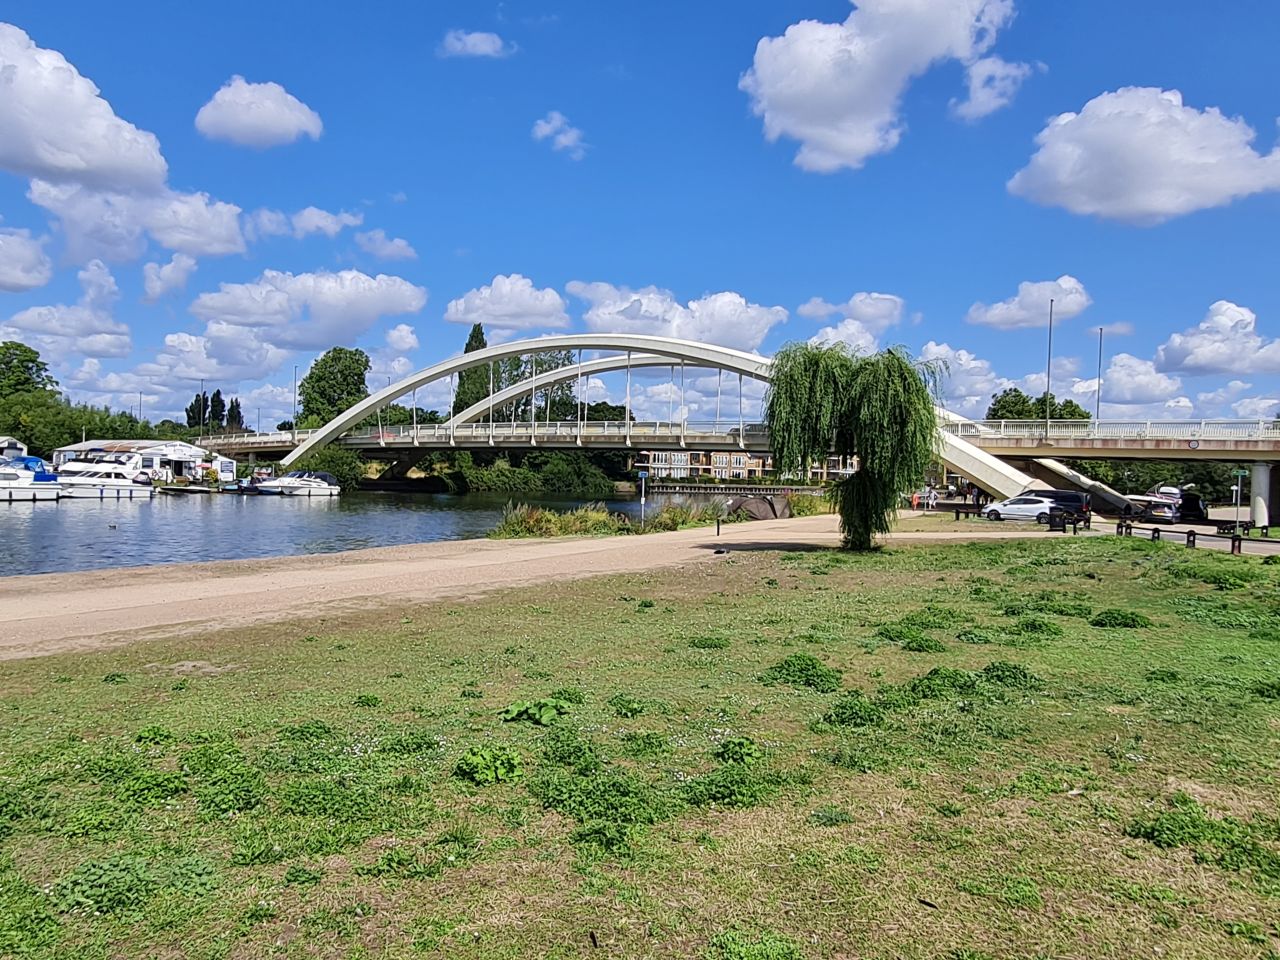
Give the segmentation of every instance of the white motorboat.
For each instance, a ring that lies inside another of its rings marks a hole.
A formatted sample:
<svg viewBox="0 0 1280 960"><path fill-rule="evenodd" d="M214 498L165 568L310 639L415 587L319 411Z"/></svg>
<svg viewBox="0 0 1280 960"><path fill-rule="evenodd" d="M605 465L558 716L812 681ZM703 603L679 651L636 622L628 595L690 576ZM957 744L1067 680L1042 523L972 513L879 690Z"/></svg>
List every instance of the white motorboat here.
<svg viewBox="0 0 1280 960"><path fill-rule="evenodd" d="M340 494L341 488L337 480L330 473L315 471L293 471L281 477L256 484L256 488L259 494L310 497L334 497Z"/></svg>
<svg viewBox="0 0 1280 960"><path fill-rule="evenodd" d="M150 499L156 491L146 474L137 474L131 479L120 465L103 462L91 465L92 469L65 470L72 465L68 464L57 474L62 497L87 498L106 500L121 500Z"/></svg>
<svg viewBox="0 0 1280 960"><path fill-rule="evenodd" d="M0 502L29 502L57 500L62 493L62 487L54 480L44 478L52 475L37 473L11 461L0 460Z"/></svg>

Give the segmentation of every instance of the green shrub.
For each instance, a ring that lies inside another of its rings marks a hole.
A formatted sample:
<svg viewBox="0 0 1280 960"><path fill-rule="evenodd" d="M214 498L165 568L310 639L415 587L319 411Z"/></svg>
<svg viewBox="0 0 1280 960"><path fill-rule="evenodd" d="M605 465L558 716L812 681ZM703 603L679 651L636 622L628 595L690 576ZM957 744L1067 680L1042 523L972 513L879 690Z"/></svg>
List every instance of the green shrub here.
<svg viewBox="0 0 1280 960"><path fill-rule="evenodd" d="M758 806L776 795L785 779L779 775L762 769L757 765L730 763L717 768L713 771L685 782L683 786L685 799L694 806L714 805L734 809Z"/></svg>
<svg viewBox="0 0 1280 960"><path fill-rule="evenodd" d="M934 604L929 604L922 608L911 612L901 617L897 622L901 625L926 629L939 629L953 627L967 619L963 614L948 607L939 606Z"/></svg>
<svg viewBox="0 0 1280 960"><path fill-rule="evenodd" d="M588 774L596 771L602 764L595 747L590 741L581 737L578 732L564 727L551 729L544 739L542 745L544 759L549 763L570 768L581 774Z"/></svg>
<svg viewBox="0 0 1280 960"><path fill-rule="evenodd" d="M809 817L810 821L818 826L829 827L835 827L854 823L854 817L844 809L833 805L828 805L812 811Z"/></svg>
<svg viewBox="0 0 1280 960"><path fill-rule="evenodd" d="M294 864L287 869L283 877L285 885L306 886L313 885L319 882L323 876L323 871L316 869L311 869L301 865Z"/></svg>
<svg viewBox="0 0 1280 960"><path fill-rule="evenodd" d="M358 695L354 698L353 705L359 707L375 708L381 706L382 700L379 696L366 693Z"/></svg>
<svg viewBox="0 0 1280 960"><path fill-rule="evenodd" d="M541 726L549 726L570 712L571 706L569 702L551 697L546 697L531 701L516 701L503 710L499 715L503 722L525 722Z"/></svg>
<svg viewBox="0 0 1280 960"><path fill-rule="evenodd" d="M830 693L840 689L842 677L839 671L827 666L811 654L805 653L796 653L785 658L762 673L758 679L767 685L786 684L793 686L810 688L823 693Z"/></svg>
<svg viewBox="0 0 1280 960"><path fill-rule="evenodd" d="M518 753L507 747L495 745L471 747L459 760L454 769L454 776L480 786L519 781L523 775L521 759Z"/></svg>
<svg viewBox="0 0 1280 960"><path fill-rule="evenodd" d="M601 770L588 776L557 772L531 783L531 792L544 806L584 823L606 822L632 825L656 823L668 815L670 805L656 790L633 775L620 771Z"/></svg>
<svg viewBox="0 0 1280 960"><path fill-rule="evenodd" d="M586 700L585 694L580 688L574 687L565 687L552 691L549 697L553 700L560 700L573 705L583 705Z"/></svg>
<svg viewBox="0 0 1280 960"><path fill-rule="evenodd" d="M845 692L840 698L833 702L827 712L822 715L821 722L834 727L861 727L878 725L883 719L883 713L880 707L868 700L860 690L851 690Z"/></svg>
<svg viewBox="0 0 1280 960"><path fill-rule="evenodd" d="M715 635L704 635L706 636L695 637L689 641L689 646L695 649L701 649L705 650L714 649L723 649L731 646L731 641L726 637Z"/></svg>
<svg viewBox="0 0 1280 960"><path fill-rule="evenodd" d="M817 496L810 494L802 494L798 493L789 495L787 499L790 505L792 517L805 517L832 513L832 503L824 496Z"/></svg>
<svg viewBox="0 0 1280 960"><path fill-rule="evenodd" d="M641 715L645 710L645 703L638 699L622 693L618 693L608 699L608 703L618 717L625 719L630 719Z"/></svg>
<svg viewBox="0 0 1280 960"><path fill-rule="evenodd" d="M1030 636L1042 638L1049 637L1061 637L1064 632L1060 625L1042 616L1034 615L1026 615L1018 618L1013 627L1014 631L1025 636Z"/></svg>
<svg viewBox="0 0 1280 960"><path fill-rule="evenodd" d="M608 821L591 821L573 830L570 835L570 841L577 845L593 847L605 852L615 854L626 852L630 849L637 830L637 825Z"/></svg>
<svg viewBox="0 0 1280 960"><path fill-rule="evenodd" d="M289 782L281 787L278 799L279 810L283 813L312 817L321 817L350 822L372 818L379 806L377 798L372 792L338 779L314 778Z"/></svg>
<svg viewBox="0 0 1280 960"><path fill-rule="evenodd" d="M671 748L667 737L657 732L646 732L630 731L623 734L621 738L623 752L628 756L639 759L661 756L669 752Z"/></svg>
<svg viewBox="0 0 1280 960"><path fill-rule="evenodd" d="M754 936L735 930L730 930L713 937L705 955L706 960L806 960L806 955L796 942L788 938L767 932Z"/></svg>
<svg viewBox="0 0 1280 960"><path fill-rule="evenodd" d="M920 699L944 699L959 694L973 693L977 686L977 677L968 671L947 667L935 667L923 676L914 678L905 685L910 694Z"/></svg>
<svg viewBox="0 0 1280 960"><path fill-rule="evenodd" d="M1253 692L1258 696L1265 699L1274 700L1280 700L1280 679L1272 679L1274 680L1259 681L1253 687Z"/></svg>
<svg viewBox="0 0 1280 960"><path fill-rule="evenodd" d="M326 472L332 475L344 491L353 491L357 489L360 480L364 478L367 467L365 463L357 453L344 447L334 445L324 447L295 462L290 469L303 471Z"/></svg>
<svg viewBox="0 0 1280 960"><path fill-rule="evenodd" d="M229 743L215 742L202 745L188 752L183 760L184 768L195 780L193 791L199 807L206 816L224 816L254 808L262 803L266 795L266 784L262 774L251 766L237 747Z"/></svg>
<svg viewBox="0 0 1280 960"><path fill-rule="evenodd" d="M764 750L748 737L732 737L724 740L713 750L713 757L722 763L730 764L753 765L762 761L765 756Z"/></svg>
<svg viewBox="0 0 1280 960"><path fill-rule="evenodd" d="M142 770L116 784L116 794L123 802L140 806L153 806L186 792L188 788L187 780L183 773L174 771Z"/></svg>
<svg viewBox="0 0 1280 960"><path fill-rule="evenodd" d="M899 621L880 625L875 632L875 637L884 642L904 646L909 643L927 642L928 637L919 626Z"/></svg>
<svg viewBox="0 0 1280 960"><path fill-rule="evenodd" d="M946 648L942 642L926 635L911 638L902 645L902 649L907 652L930 653L938 653L945 652Z"/></svg>
<svg viewBox="0 0 1280 960"><path fill-rule="evenodd" d="M981 670L982 680L1002 686L1027 689L1040 687L1042 681L1021 665L1004 661L994 661Z"/></svg>
<svg viewBox="0 0 1280 960"><path fill-rule="evenodd" d="M956 638L959 642L970 644L981 645L990 644L998 642L997 636L993 631L982 628L968 628L957 633Z"/></svg>
<svg viewBox="0 0 1280 960"><path fill-rule="evenodd" d="M1101 611L1092 617L1089 622L1093 627L1134 629L1151 627L1153 623L1146 615L1137 612L1115 609L1107 609Z"/></svg>
<svg viewBox="0 0 1280 960"><path fill-rule="evenodd" d="M64 913L73 912L137 915L159 886L159 880L144 857L122 855L84 863L55 883L52 890L52 897L57 908Z"/></svg>
<svg viewBox="0 0 1280 960"><path fill-rule="evenodd" d="M135 737L135 742L140 744L155 745L162 745L170 743L177 739L175 734L165 727L158 725L150 725L139 730Z"/></svg>

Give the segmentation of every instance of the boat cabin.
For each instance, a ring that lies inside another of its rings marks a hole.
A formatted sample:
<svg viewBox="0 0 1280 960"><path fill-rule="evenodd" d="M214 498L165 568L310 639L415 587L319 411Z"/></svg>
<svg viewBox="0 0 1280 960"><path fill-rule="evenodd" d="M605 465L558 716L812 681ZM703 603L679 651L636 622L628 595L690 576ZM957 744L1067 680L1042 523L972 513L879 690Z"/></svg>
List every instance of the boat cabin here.
<svg viewBox="0 0 1280 960"><path fill-rule="evenodd" d="M54 453L54 466L61 472L77 472L99 468L123 470L131 479L143 474L155 482L170 483L176 480L203 481L208 470L215 470L220 482L233 482L236 477L236 462L186 442L174 440L89 440L59 448Z"/></svg>

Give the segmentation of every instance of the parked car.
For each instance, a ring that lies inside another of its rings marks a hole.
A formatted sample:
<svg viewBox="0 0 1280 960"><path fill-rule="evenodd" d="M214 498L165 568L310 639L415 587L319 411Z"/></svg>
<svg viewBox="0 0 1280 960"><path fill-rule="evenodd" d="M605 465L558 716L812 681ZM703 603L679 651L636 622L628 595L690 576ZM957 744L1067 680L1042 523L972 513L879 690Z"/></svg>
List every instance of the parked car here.
<svg viewBox="0 0 1280 960"><path fill-rule="evenodd" d="M1018 496L990 504L983 508L983 516L992 521L1009 520L1033 520L1038 523L1047 524L1052 510L1060 505L1053 500L1044 496L1024 494Z"/></svg>
<svg viewBox="0 0 1280 960"><path fill-rule="evenodd" d="M1051 500L1070 514L1074 514L1083 519L1088 517L1091 510L1091 498L1089 494L1080 491L1053 489L1034 489L1025 491L1023 495L1044 497Z"/></svg>

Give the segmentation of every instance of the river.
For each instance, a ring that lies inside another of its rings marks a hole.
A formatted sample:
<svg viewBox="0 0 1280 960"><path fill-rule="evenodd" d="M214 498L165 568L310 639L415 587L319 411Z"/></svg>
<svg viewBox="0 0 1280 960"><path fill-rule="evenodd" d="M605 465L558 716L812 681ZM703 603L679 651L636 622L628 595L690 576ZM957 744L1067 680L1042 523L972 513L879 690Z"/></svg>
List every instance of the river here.
<svg viewBox="0 0 1280 960"><path fill-rule="evenodd" d="M158 495L147 501L99 501L73 498L55 502L0 504L0 576L172 563L313 554L418 542L481 538L498 522L509 494L469 494L465 495L362 492L334 498L267 497L227 495L173 497ZM520 498L523 502L562 509L578 505L582 500ZM638 516L639 500L610 500L610 509Z"/></svg>

